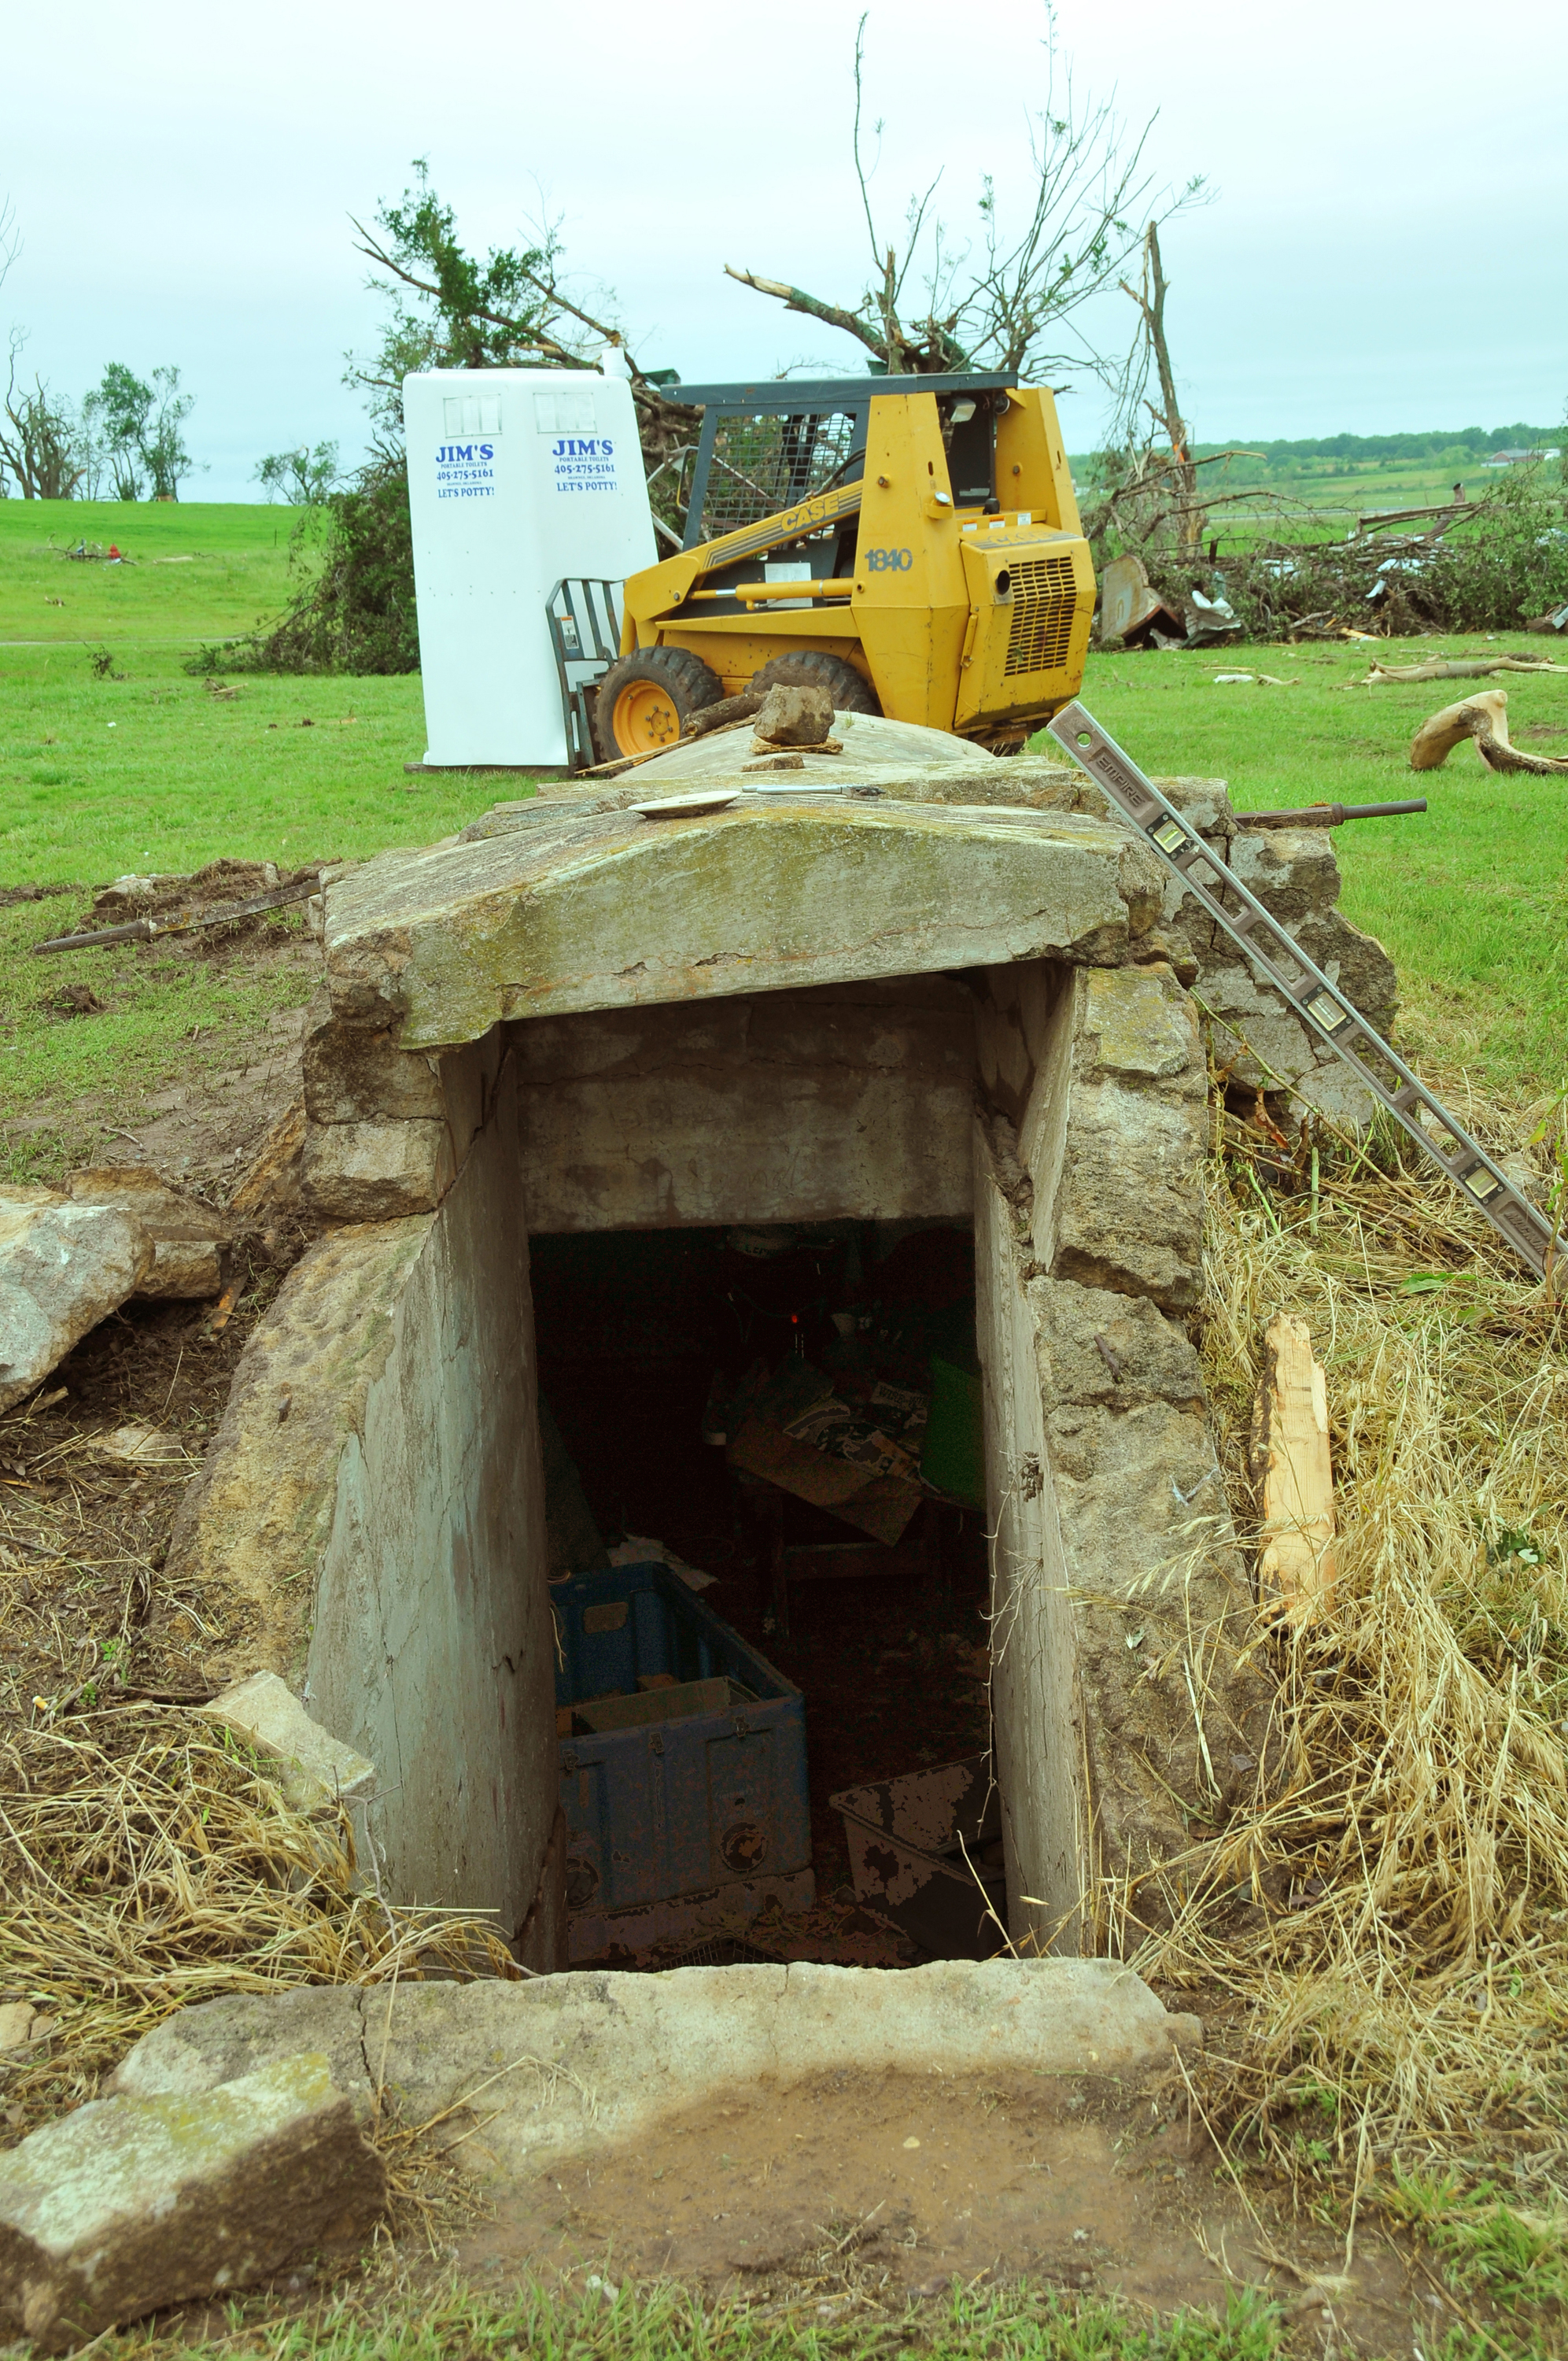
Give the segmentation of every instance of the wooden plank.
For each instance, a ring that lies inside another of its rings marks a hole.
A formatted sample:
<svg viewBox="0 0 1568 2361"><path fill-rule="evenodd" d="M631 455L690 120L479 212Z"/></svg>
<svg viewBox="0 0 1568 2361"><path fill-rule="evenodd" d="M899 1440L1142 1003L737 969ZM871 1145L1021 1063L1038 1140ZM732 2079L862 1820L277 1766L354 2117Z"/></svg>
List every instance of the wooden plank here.
<svg viewBox="0 0 1568 2361"><path fill-rule="evenodd" d="M1333 1606L1335 1570L1332 1458L1325 1375L1313 1355L1308 1323L1287 1313L1278 1313L1266 1331L1264 1369L1255 1406L1252 1444L1253 1472L1261 1490L1263 1546L1259 1561L1259 1605L1297 1627Z"/></svg>

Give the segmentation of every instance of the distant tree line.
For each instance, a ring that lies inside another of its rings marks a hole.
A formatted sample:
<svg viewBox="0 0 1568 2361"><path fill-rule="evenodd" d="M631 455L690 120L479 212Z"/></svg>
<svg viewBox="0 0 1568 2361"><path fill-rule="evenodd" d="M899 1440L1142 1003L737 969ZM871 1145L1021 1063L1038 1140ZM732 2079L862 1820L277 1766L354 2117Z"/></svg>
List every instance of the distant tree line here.
<svg viewBox="0 0 1568 2361"><path fill-rule="evenodd" d="M0 407L0 498L16 492L24 499L178 500L180 485L195 467L183 437L183 424L193 405L193 397L181 390L181 370L171 364L153 368L146 380L120 361L109 363L99 384L74 405L35 371L28 384L22 364L27 338L26 329L14 325L9 332L7 384ZM0 282L21 252L14 214L8 203L0 203Z"/></svg>
<svg viewBox="0 0 1568 2361"><path fill-rule="evenodd" d="M0 410L0 498L15 491L27 500L178 500L181 484L194 468L182 430L194 399L181 390L181 371L172 365L156 368L145 381L121 362L109 363L99 385L74 406L35 374L30 387L20 379L19 363L23 339L12 335L8 382Z"/></svg>
<svg viewBox="0 0 1568 2361"><path fill-rule="evenodd" d="M1514 449L1530 449L1554 445L1561 430L1515 423L1488 430L1475 425L1450 432L1438 431L1365 436L1346 434L1300 440L1249 439L1249 447L1274 465L1318 459L1370 463L1442 458L1451 454L1477 456ZM1226 446L1199 442L1194 447L1198 456L1211 456Z"/></svg>

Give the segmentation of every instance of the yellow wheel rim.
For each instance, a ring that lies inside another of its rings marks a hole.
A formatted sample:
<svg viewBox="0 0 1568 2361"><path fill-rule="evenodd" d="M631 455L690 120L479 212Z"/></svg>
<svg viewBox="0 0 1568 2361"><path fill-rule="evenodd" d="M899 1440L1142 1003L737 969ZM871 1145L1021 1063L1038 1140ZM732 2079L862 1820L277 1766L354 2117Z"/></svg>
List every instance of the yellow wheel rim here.
<svg viewBox="0 0 1568 2361"><path fill-rule="evenodd" d="M681 719L669 691L654 681L641 680L629 683L616 698L613 712L613 730L618 749L623 754L641 753L674 744L680 735Z"/></svg>

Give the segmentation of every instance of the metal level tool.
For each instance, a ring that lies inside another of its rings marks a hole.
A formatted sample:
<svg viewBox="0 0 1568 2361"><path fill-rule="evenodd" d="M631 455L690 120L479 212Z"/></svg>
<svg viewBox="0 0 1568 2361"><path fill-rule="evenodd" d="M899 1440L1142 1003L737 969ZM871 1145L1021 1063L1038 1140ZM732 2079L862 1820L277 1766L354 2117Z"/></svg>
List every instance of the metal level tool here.
<svg viewBox="0 0 1568 2361"><path fill-rule="evenodd" d="M1288 933L1107 732L1076 699L1060 709L1047 726L1050 735L1090 776L1206 911L1284 998L1310 1030L1350 1066L1449 1180L1486 1216L1538 1275L1545 1278L1557 1250L1557 1232L1551 1221L1518 1189ZM1437 1138L1424 1126L1429 1120L1441 1128Z"/></svg>

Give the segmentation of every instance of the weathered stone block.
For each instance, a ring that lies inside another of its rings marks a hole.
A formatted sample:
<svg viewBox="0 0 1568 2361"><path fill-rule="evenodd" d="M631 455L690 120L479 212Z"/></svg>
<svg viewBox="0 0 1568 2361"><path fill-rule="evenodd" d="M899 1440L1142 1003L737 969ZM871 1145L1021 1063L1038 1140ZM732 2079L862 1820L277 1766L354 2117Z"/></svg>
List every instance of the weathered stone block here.
<svg viewBox="0 0 1568 2361"><path fill-rule="evenodd" d="M1151 1096L1109 1082L1073 1089L1065 1156L1052 1211L1052 1268L1062 1277L1146 1294L1168 1309L1185 1309L1196 1302L1200 1287L1201 1213L1198 1171L1201 1145L1201 1107Z"/></svg>
<svg viewBox="0 0 1568 2361"><path fill-rule="evenodd" d="M166 2017L135 2045L108 2079L102 2095L143 2099L193 2098L271 2065L312 2053L324 2058L333 2085L347 2098L362 2127L373 2120L377 2090L366 2052L367 1989L352 1985L304 1986L227 1994L216 2000L188 2004ZM388 2011L384 1995L379 2004L383 2029Z"/></svg>
<svg viewBox="0 0 1568 2361"><path fill-rule="evenodd" d="M37 2132L0 2159L0 2323L46 2353L57 2352L170 2303L251 2285L269 2277L304 2245L365 2233L386 2202L385 2168L359 2132L349 2100L332 2083L325 2058L318 2053L276 2062L192 2098L97 2100Z"/></svg>
<svg viewBox="0 0 1568 2361"><path fill-rule="evenodd" d="M1076 991L1074 1075L1091 1080L1112 1075L1137 1081L1188 1077L1182 1096L1201 1093L1202 1071L1194 1011L1185 994L1174 988L1171 976L1155 966L1122 972L1087 971Z"/></svg>
<svg viewBox="0 0 1568 2361"><path fill-rule="evenodd" d="M214 1208L164 1184L150 1169L134 1168L93 1168L71 1174L64 1190L73 1202L119 1210L148 1231L156 1248L152 1267L135 1290L140 1297L201 1301L221 1292L225 1256L233 1235L233 1224Z"/></svg>
<svg viewBox="0 0 1568 2361"><path fill-rule="evenodd" d="M177 1512L169 1556L169 1589L185 1581L224 1609L223 1627L203 1664L219 1679L301 1661L314 1604L313 1587L331 1533L342 1456L363 1417L366 1396L392 1352L394 1312L431 1230L427 1215L389 1224L342 1229L322 1239L297 1263L248 1343L236 1372L222 1422Z"/></svg>
<svg viewBox="0 0 1568 2361"><path fill-rule="evenodd" d="M484 842L382 855L332 883L324 949L333 1006L341 1017L403 1017L403 1042L444 1047L486 1034L498 1019L915 973L1059 954L1094 964L1116 964L1158 913L1160 880L1157 860L1122 829L1078 814L859 800L839 796L786 809L761 796L741 794L733 810L650 823L630 813L574 814Z"/></svg>
<svg viewBox="0 0 1568 2361"><path fill-rule="evenodd" d="M501 2073L483 2093L484 2140L456 2150L458 2159L505 2180L533 2175L554 2157L656 2143L659 2125L672 2114L768 2080L782 2086L843 2070L990 2077L997 2072L1139 2076L1171 2067L1177 2049L1201 2046L1200 2021L1169 2012L1136 1974L1112 1960L948 1960L905 1971L850 1969L811 1962L680 1970L646 1977L580 1972L462 1984L401 1983L391 2010L377 1992L363 1995L367 2044L406 2121L424 2122L477 2091L484 2079L521 2059L529 2070ZM173 2092L199 2091L240 2057L276 2058L297 2037L287 2000L242 1996L187 2011L159 2026L126 2061L121 2079Z"/></svg>
<svg viewBox="0 0 1568 2361"><path fill-rule="evenodd" d="M309 1013L302 1058L306 1112L313 1125L441 1118L446 1111L436 1065L427 1051L407 1052L397 1047L393 1027L348 1024L334 1020L325 992L317 994Z"/></svg>
<svg viewBox="0 0 1568 2361"><path fill-rule="evenodd" d="M155 1242L141 1223L118 1207L78 1204L55 1191L40 1188L10 1188L0 1198L0 1411L24 1398L51 1371L79 1339L122 1303L151 1274L156 1256Z"/></svg>
<svg viewBox="0 0 1568 2361"><path fill-rule="evenodd" d="M1038 1262L1060 1277L1148 1295L1168 1309L1184 1309L1197 1300L1201 1252L1201 1168L1205 1076L1195 1012L1168 968L1154 966L1071 972L1052 1015L1049 1038L1024 1118L1020 1152L1033 1188L1032 1232Z"/></svg>
<svg viewBox="0 0 1568 2361"><path fill-rule="evenodd" d="M1329 832L1321 829L1248 829L1242 826L1231 839L1229 864L1234 875L1293 933L1306 914L1331 908L1337 899L1342 882Z"/></svg>
<svg viewBox="0 0 1568 2361"><path fill-rule="evenodd" d="M1255 1617L1249 1580L1234 1540L1196 1353L1182 1331L1147 1301L1056 1279L1031 1283L1047 1454L1066 1578L1075 1596L1072 1665L1102 1873L1139 1875L1215 1828L1254 1787L1269 1746L1273 1687L1263 1669L1243 1658ZM1157 1883L1135 1903L1135 1915L1151 1924L1163 1914Z"/></svg>
<svg viewBox="0 0 1568 2361"><path fill-rule="evenodd" d="M386 1221L433 1210L439 1204L455 1174L449 1130L444 1120L334 1123L311 1126L306 1133L302 1191L308 1203L323 1218L356 1224Z"/></svg>
<svg viewBox="0 0 1568 2361"><path fill-rule="evenodd" d="M366 1801L375 1787L375 1763L337 1740L310 1717L286 1684L273 1672L262 1671L230 1687L195 1711L219 1729L227 1729L260 1752L280 1762L283 1767L282 1785L286 1800L296 1809L311 1813L340 1802Z"/></svg>

